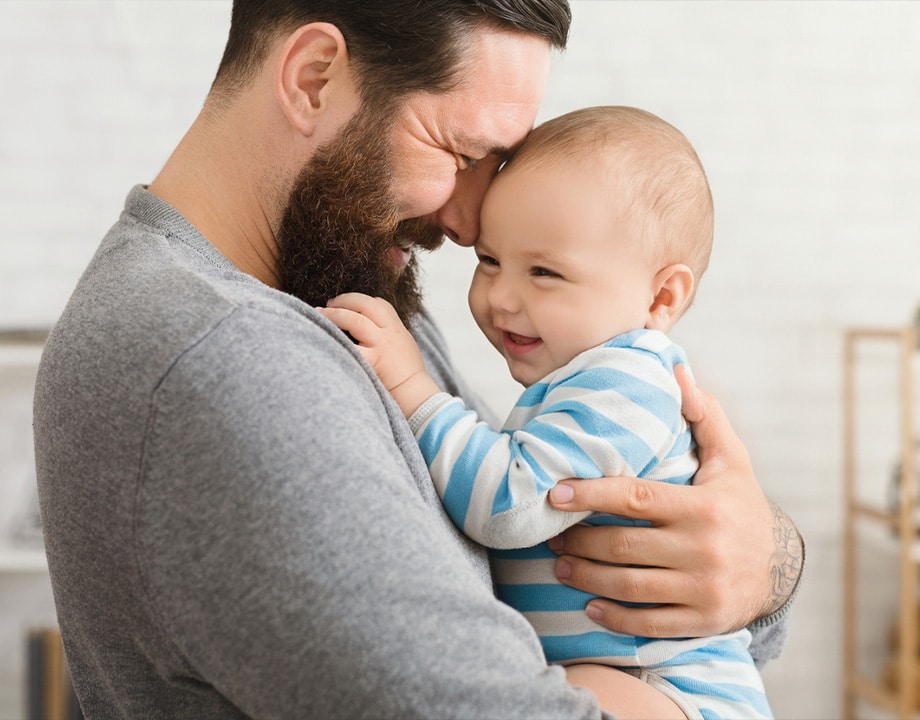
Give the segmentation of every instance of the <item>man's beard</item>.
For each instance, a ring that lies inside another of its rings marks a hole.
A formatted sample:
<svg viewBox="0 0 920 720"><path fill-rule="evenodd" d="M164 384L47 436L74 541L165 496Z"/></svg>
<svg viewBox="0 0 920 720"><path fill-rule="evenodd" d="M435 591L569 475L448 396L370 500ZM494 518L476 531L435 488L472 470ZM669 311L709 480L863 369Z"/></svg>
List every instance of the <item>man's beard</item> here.
<svg viewBox="0 0 920 720"><path fill-rule="evenodd" d="M337 137L318 150L302 171L293 188L278 231L278 270L282 289L313 306L324 306L329 299L344 292L360 292L384 298L392 304L407 325L422 306L417 259L414 254L404 269L393 265L391 252L398 244L408 248L410 242L420 248L430 250L439 247L443 241L441 230L420 219L397 221L397 205L391 191L392 165L389 144L389 123L379 114L362 108Z"/></svg>

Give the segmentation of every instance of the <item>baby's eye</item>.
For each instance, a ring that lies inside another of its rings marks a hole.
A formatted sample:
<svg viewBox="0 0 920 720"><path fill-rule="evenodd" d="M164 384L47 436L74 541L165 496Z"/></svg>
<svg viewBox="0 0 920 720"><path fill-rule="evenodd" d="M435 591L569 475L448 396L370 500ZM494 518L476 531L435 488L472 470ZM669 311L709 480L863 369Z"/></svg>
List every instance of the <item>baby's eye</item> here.
<svg viewBox="0 0 920 720"><path fill-rule="evenodd" d="M536 266L532 268L531 273L536 277L542 277L561 278L562 276L558 273L550 269L543 267Z"/></svg>
<svg viewBox="0 0 920 720"><path fill-rule="evenodd" d="M480 263L491 266L498 267L499 263L496 259L490 256L483 254L477 254L477 257Z"/></svg>

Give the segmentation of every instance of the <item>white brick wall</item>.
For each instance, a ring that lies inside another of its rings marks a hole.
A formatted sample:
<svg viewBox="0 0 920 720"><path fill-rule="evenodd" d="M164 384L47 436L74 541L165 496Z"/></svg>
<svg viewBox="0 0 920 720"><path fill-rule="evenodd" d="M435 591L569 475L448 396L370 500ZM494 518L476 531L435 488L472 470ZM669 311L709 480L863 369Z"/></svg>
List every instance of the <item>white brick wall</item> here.
<svg viewBox="0 0 920 720"><path fill-rule="evenodd" d="M0 168L0 326L49 324L59 314L75 282L105 232L116 218L130 185L151 180L197 112L212 79L229 24L229 3L137 0L115 2L27 1L0 2Z"/></svg>
<svg viewBox="0 0 920 720"><path fill-rule="evenodd" d="M753 456L762 484L796 519L809 542L809 566L786 655L765 673L779 718L828 718L839 714L840 638L841 330L855 323L903 324L920 300L920 3L868 2L614 2L575 0L571 48L556 61L540 119L588 104L629 104L647 108L674 123L693 141L710 175L717 208L716 246L695 306L673 334L688 350L699 381L720 397ZM124 1L120 2L6 2L0 9L0 326L39 325L53 321L104 231L114 221L129 185L151 179L198 110L216 67L228 23L229 2ZM431 300L469 377L504 412L517 390L468 317L464 297L472 265L470 252L448 247L426 260Z"/></svg>

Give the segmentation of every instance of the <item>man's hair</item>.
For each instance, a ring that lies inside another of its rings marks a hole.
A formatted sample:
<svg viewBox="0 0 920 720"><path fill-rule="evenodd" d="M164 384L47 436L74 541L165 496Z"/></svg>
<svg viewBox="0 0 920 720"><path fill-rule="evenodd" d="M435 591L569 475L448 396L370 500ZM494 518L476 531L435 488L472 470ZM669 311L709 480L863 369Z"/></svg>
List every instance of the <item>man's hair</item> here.
<svg viewBox="0 0 920 720"><path fill-rule="evenodd" d="M571 17L568 0L234 0L228 41L211 92L226 99L248 85L264 62L273 44L302 25L312 22L325 22L336 26L345 38L361 96L366 101L395 99L414 91L442 92L452 88L471 32L482 26L518 31L546 39L554 48L565 49Z"/></svg>
<svg viewBox="0 0 920 720"><path fill-rule="evenodd" d="M699 157L683 133L662 119L646 111L629 107L603 106L577 110L547 121L533 130L509 162L507 169L564 162L582 164L587 168L598 167L591 161L600 160L609 176L614 178L626 196L617 196L616 201L627 200L632 218L637 222L642 238L658 245L652 249L662 264L683 263L692 269L697 285L709 262L713 239L714 211L710 187ZM598 187L598 201L610 197L602 181Z"/></svg>

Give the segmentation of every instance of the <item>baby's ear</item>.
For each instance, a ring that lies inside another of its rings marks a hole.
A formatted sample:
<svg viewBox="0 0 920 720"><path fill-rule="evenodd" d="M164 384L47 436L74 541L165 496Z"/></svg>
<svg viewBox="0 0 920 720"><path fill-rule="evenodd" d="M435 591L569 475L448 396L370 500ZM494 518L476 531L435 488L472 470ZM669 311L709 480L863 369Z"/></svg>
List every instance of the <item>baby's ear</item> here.
<svg viewBox="0 0 920 720"><path fill-rule="evenodd" d="M649 319L645 328L668 332L689 304L694 290L694 278L693 273L688 266L681 264L675 264L666 267L658 272L653 280L654 299L649 309Z"/></svg>

